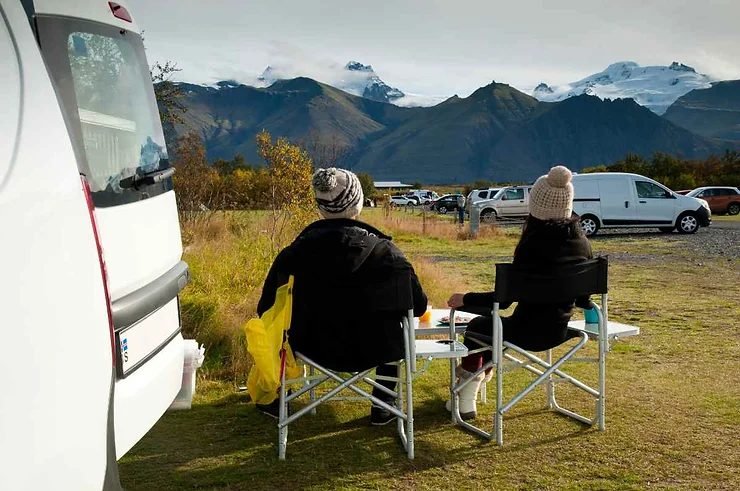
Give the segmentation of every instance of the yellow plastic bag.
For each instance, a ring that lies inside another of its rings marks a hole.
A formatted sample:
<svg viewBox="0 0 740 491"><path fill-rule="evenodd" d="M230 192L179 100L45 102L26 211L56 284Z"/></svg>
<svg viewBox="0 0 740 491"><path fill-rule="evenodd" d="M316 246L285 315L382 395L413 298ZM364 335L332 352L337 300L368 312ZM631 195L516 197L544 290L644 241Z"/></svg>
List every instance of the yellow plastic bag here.
<svg viewBox="0 0 740 491"><path fill-rule="evenodd" d="M292 312L292 294L294 277L290 275L288 283L278 288L273 306L263 314L261 318L248 321L244 328L246 336L247 348L253 359L253 365L248 376L247 385L248 391L253 401L260 404L268 404L276 400L281 378L280 370L281 364L281 356L285 356L286 379L296 378L301 375L301 370L297 365L291 349L288 343L287 332L290 327Z"/></svg>

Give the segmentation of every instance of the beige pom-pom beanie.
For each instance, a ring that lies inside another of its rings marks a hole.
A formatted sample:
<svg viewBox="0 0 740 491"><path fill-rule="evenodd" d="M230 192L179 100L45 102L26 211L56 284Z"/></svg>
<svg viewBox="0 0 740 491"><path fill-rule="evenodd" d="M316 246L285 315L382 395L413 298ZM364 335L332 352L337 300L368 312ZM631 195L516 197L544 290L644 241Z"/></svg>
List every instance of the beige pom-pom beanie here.
<svg viewBox="0 0 740 491"><path fill-rule="evenodd" d="M541 220L569 220L572 214L574 190L571 183L572 177L571 171L563 166L557 166L550 169L549 173L538 178L530 192L529 209L531 215Z"/></svg>

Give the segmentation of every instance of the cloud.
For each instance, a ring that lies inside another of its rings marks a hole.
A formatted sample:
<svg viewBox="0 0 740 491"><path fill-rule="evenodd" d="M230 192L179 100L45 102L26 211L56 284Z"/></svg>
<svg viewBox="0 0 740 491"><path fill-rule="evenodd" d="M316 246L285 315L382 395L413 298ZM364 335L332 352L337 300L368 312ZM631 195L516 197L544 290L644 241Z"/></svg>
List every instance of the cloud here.
<svg viewBox="0 0 740 491"><path fill-rule="evenodd" d="M738 60L730 61L720 55L715 54L702 49L697 49L695 55L691 57L696 59L696 66L698 71L705 73L714 79L719 80L735 80L740 79L740 64L737 63Z"/></svg>

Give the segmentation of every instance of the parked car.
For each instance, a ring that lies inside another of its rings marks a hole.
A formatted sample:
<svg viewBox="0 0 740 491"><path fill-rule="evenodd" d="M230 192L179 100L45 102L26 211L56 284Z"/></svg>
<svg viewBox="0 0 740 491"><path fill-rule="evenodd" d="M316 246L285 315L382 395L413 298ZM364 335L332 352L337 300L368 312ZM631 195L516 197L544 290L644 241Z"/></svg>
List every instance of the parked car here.
<svg viewBox="0 0 740 491"><path fill-rule="evenodd" d="M182 260L182 246L172 175L140 30L124 6L101 0L0 0L0 230L4 231L0 257L3 354L0 358L0 489L119 489L117 460L147 433L172 403L182 386L184 353L178 295L189 281L188 266Z"/></svg>
<svg viewBox="0 0 740 491"><path fill-rule="evenodd" d="M429 190L411 190L406 193L406 197L415 201L418 206L420 204L425 205L430 203L434 200L438 199L439 197L436 192Z"/></svg>
<svg viewBox="0 0 740 491"><path fill-rule="evenodd" d="M713 213L736 215L740 212L740 191L737 187L717 186L710 186L697 188L687 193L687 196L704 199L708 204Z"/></svg>
<svg viewBox="0 0 740 491"><path fill-rule="evenodd" d="M601 228L629 227L657 228L663 232L671 232L675 229L682 233L690 234L696 232L700 226L709 226L711 222L711 212L707 201L693 197L679 195L656 181L640 175L623 173L595 173L573 175L574 195L574 212L580 215L583 228L587 236L592 236Z"/></svg>
<svg viewBox="0 0 740 491"><path fill-rule="evenodd" d="M490 199L480 201L474 205L479 209L480 217L481 221L493 221L499 218L507 218L526 217L529 213L529 194L532 186L526 185L519 185L502 188Z"/></svg>
<svg viewBox="0 0 740 491"><path fill-rule="evenodd" d="M448 195L444 195L431 203L430 208L431 210L435 210L441 214L445 214L452 211L457 211L458 207L458 194L449 194Z"/></svg>
<svg viewBox="0 0 740 491"><path fill-rule="evenodd" d="M413 206L417 204L416 201L402 195L394 195L390 197L390 206Z"/></svg>

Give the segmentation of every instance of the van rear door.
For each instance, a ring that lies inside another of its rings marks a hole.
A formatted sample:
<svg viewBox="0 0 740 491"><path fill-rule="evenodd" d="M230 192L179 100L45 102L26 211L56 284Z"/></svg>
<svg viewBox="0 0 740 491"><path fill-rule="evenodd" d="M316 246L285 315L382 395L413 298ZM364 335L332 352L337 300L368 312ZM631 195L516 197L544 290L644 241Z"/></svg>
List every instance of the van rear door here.
<svg viewBox="0 0 740 491"><path fill-rule="evenodd" d="M177 294L188 281L188 266L181 261L182 249L175 197L161 123L142 40L133 22L121 18L121 13L104 2L87 1L89 8L79 8L80 2L36 2L54 10L53 16L37 10L36 22L41 46L67 117L69 130L77 154L79 170L85 177L90 189L104 257L107 268L117 348L117 380L115 394L115 426L117 455L121 456L147 432L170 405L181 386L183 355ZM88 13L96 16L95 21L73 18ZM63 12L65 6L75 11Z"/></svg>

